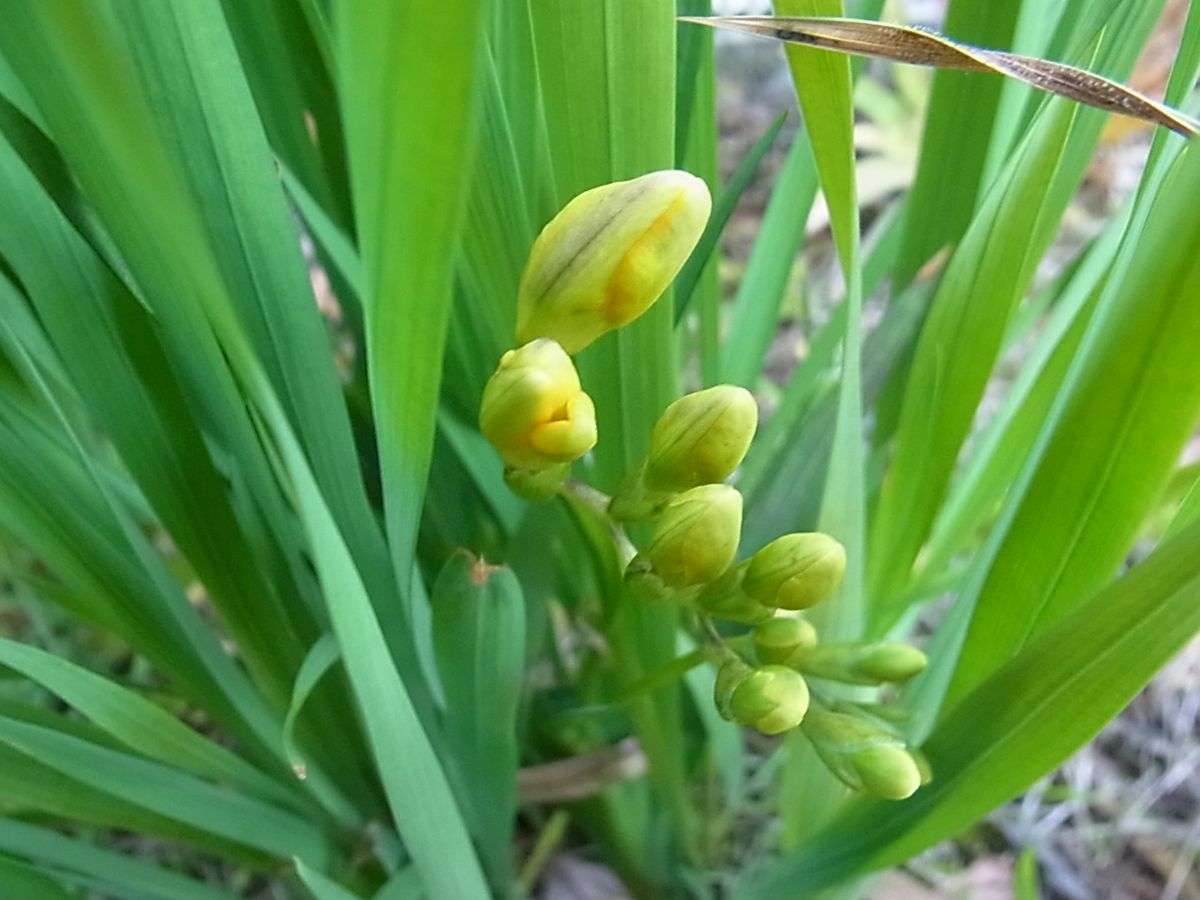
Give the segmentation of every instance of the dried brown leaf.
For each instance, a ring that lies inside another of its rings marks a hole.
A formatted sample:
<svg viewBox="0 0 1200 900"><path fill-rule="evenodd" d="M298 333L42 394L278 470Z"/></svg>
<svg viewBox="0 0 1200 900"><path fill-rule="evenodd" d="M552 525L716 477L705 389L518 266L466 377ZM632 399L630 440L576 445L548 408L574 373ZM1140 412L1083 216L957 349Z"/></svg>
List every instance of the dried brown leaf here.
<svg viewBox="0 0 1200 900"><path fill-rule="evenodd" d="M1151 122L1188 136L1200 134L1200 125L1176 110L1156 102L1138 92L1094 73L1061 63L971 46L923 29L864 20L833 18L743 17L685 17L683 21L730 29L783 41L864 57L886 59L907 64L977 72L990 72L1013 78L1040 89L1102 110Z"/></svg>

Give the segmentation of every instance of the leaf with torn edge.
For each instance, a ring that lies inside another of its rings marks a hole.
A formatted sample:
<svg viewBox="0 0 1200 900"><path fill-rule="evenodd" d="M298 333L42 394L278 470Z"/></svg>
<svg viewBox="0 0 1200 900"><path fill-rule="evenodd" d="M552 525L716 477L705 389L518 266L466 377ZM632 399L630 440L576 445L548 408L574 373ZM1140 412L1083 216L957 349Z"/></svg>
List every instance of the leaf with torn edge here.
<svg viewBox="0 0 1200 900"><path fill-rule="evenodd" d="M1066 64L971 46L923 29L855 19L823 18L751 17L680 17L682 21L730 29L788 42L865 57L879 58L909 64L976 72L990 72L1014 78L1034 87L1105 111L1148 121L1188 136L1200 134L1200 125L1185 115L1107 78Z"/></svg>

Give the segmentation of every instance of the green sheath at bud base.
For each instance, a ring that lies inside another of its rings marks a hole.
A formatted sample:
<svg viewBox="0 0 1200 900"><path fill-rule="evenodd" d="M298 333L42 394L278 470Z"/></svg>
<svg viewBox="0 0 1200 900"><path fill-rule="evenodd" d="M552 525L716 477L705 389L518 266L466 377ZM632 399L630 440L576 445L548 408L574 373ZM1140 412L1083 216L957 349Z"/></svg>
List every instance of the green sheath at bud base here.
<svg viewBox="0 0 1200 900"><path fill-rule="evenodd" d="M519 470L540 470L572 462L592 448L597 440L595 413L591 398L583 392L574 365L563 349L552 340L536 340L518 349L505 353L483 392L480 416L480 431L498 449L507 466Z"/></svg>
<svg viewBox="0 0 1200 900"><path fill-rule="evenodd" d="M818 640L817 632L813 625L805 620L785 615L759 625L753 631L753 643L759 660L764 663L775 664L796 668L797 662L803 657L804 651L815 646Z"/></svg>
<svg viewBox="0 0 1200 900"><path fill-rule="evenodd" d="M696 600L696 606L708 615L740 623L754 625L768 621L775 616L776 610L764 606L748 596L741 587L748 562L729 568L720 578L706 586Z"/></svg>
<svg viewBox="0 0 1200 900"><path fill-rule="evenodd" d="M726 485L705 485L679 494L662 511L649 544L642 554L663 582L675 589L710 583L720 577L732 563L739 542L742 514L742 497L735 489Z"/></svg>
<svg viewBox="0 0 1200 900"><path fill-rule="evenodd" d="M714 703L719 714L728 721L733 719L730 704L733 692L738 685L753 673L753 669L739 658L731 655L718 669L714 690Z"/></svg>
<svg viewBox="0 0 1200 900"><path fill-rule="evenodd" d="M746 593L764 605L791 610L807 609L830 597L839 586L845 573L846 557L843 546L829 535L818 533L795 533L782 536L763 547L752 559L743 584Z"/></svg>
<svg viewBox="0 0 1200 900"><path fill-rule="evenodd" d="M569 474L570 464L566 463L542 469L520 469L506 466L503 479L512 491L523 498L532 501L539 502L551 499L558 494Z"/></svg>
<svg viewBox="0 0 1200 900"><path fill-rule="evenodd" d="M645 476L646 486L651 490L675 492L701 485L723 482L739 465L747 452L757 427L757 406L752 395L742 387L720 385L686 395L668 406L653 428Z"/></svg>
<svg viewBox="0 0 1200 900"><path fill-rule="evenodd" d="M608 509L609 516L619 522L634 522L648 519L656 515L672 497L672 493L650 490L644 482L644 465L626 477L611 499Z"/></svg>
<svg viewBox="0 0 1200 900"><path fill-rule="evenodd" d="M518 289L517 338L520 343L540 337L554 338L572 355L609 331L629 323L645 313L671 283L698 242L711 212L711 199L705 182L689 173L670 170L650 173L632 180L599 186L574 198L541 232L533 245Z"/></svg>
<svg viewBox="0 0 1200 900"><path fill-rule="evenodd" d="M735 686L729 700L729 711L735 721L769 735L779 734L797 727L804 718L809 706L809 692L804 679L794 670L782 666L766 665L753 671Z"/></svg>
<svg viewBox="0 0 1200 900"><path fill-rule="evenodd" d="M927 658L920 650L906 644L883 642L830 644L809 648L798 655L796 667L811 676L860 685L876 685L886 682L898 683L906 681L923 671L927 665Z"/></svg>

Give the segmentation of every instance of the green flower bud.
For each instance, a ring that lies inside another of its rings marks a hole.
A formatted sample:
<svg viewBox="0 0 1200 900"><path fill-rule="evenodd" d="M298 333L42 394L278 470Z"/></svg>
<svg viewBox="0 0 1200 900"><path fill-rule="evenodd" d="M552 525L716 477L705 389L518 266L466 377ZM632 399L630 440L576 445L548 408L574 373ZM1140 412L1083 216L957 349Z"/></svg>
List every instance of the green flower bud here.
<svg viewBox="0 0 1200 900"><path fill-rule="evenodd" d="M485 437L498 449L506 464L514 469L539 470L571 462L590 450L597 440L594 406L591 399L582 389L574 365L563 349L552 340L539 339L504 354L497 369L484 388L480 416L480 428Z"/></svg>
<svg viewBox="0 0 1200 900"><path fill-rule="evenodd" d="M875 685L885 682L904 682L927 668L927 658L920 650L906 644L883 642L830 644L813 647L800 654L796 664L800 670L812 676L845 682L850 684Z"/></svg>
<svg viewBox="0 0 1200 900"><path fill-rule="evenodd" d="M520 343L544 336L557 340L569 353L576 353L610 330L626 325L645 313L670 284L694 248L708 220L712 202L704 181L683 171L659 171L628 181L600 186L577 196L541 231L532 248L518 289L517 338Z"/></svg>
<svg viewBox="0 0 1200 900"><path fill-rule="evenodd" d="M920 768L900 737L866 717L849 712L835 712L825 709L813 709L803 723L805 736L809 738L820 757L835 775L850 787L886 799L900 800L909 797L923 783Z"/></svg>
<svg viewBox="0 0 1200 900"><path fill-rule="evenodd" d="M695 602L697 607L708 615L732 621L753 625L768 621L775 616L776 610L764 606L748 596L742 588L742 581L749 564L746 562L730 568L719 578L705 587Z"/></svg>
<svg viewBox="0 0 1200 900"><path fill-rule="evenodd" d="M916 762L903 746L880 745L850 754L850 762L862 784L862 790L884 799L903 800L912 795L923 784L921 772Z"/></svg>
<svg viewBox="0 0 1200 900"><path fill-rule="evenodd" d="M816 629L806 620L789 616L781 616L759 625L754 629L752 638L758 659L763 663L776 664L795 668L804 651L816 645L818 641Z"/></svg>
<svg viewBox="0 0 1200 900"><path fill-rule="evenodd" d="M864 677L880 681L898 683L906 681L925 670L929 661L925 654L915 647L901 643L878 643L871 646L859 659L855 667Z"/></svg>
<svg viewBox="0 0 1200 900"><path fill-rule="evenodd" d="M803 677L793 670L783 666L767 665L752 671L735 686L729 700L729 710L735 721L769 735L779 734L797 727L804 718L809 706L809 692Z"/></svg>
<svg viewBox="0 0 1200 900"><path fill-rule="evenodd" d="M730 707L733 692L754 670L737 656L731 655L718 669L714 689L714 702L717 710L722 717L728 720L734 719Z"/></svg>
<svg viewBox="0 0 1200 900"><path fill-rule="evenodd" d="M726 485L704 485L679 494L663 510L657 522L651 539L643 554L662 581L673 588L683 588L712 582L724 573L732 562L739 542L742 513L742 497L735 489Z"/></svg>
<svg viewBox="0 0 1200 900"><path fill-rule="evenodd" d="M844 575L846 563L845 551L841 544L828 535L820 533L794 533L780 537L763 547L752 559L744 581L744 590L763 605L792 610L806 609L830 597L840 584Z"/></svg>
<svg viewBox="0 0 1200 900"><path fill-rule="evenodd" d="M646 484L652 490L679 492L698 485L722 482L741 464L757 428L758 406L749 391L732 385L720 385L686 395L668 406L654 426L645 473Z"/></svg>

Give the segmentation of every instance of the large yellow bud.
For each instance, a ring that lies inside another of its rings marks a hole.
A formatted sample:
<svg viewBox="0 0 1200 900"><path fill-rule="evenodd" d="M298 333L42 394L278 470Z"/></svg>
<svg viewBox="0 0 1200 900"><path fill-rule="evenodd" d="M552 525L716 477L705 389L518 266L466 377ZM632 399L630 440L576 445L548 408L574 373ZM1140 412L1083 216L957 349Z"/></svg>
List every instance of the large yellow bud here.
<svg viewBox="0 0 1200 900"><path fill-rule="evenodd" d="M711 211L711 199L704 181L683 171L659 171L628 181L600 186L577 196L541 231L532 248L519 286L516 333L519 343L546 336L559 342L570 353L576 353L610 330L626 325L647 311L674 279L700 238Z"/></svg>
<svg viewBox="0 0 1200 900"><path fill-rule="evenodd" d="M574 366L566 352L554 340L539 339L504 354L496 371L485 386L481 403L480 428L485 437L498 449L506 464L513 469L538 471L568 463L582 456L596 444L597 436L594 406L591 399L582 389Z"/></svg>

